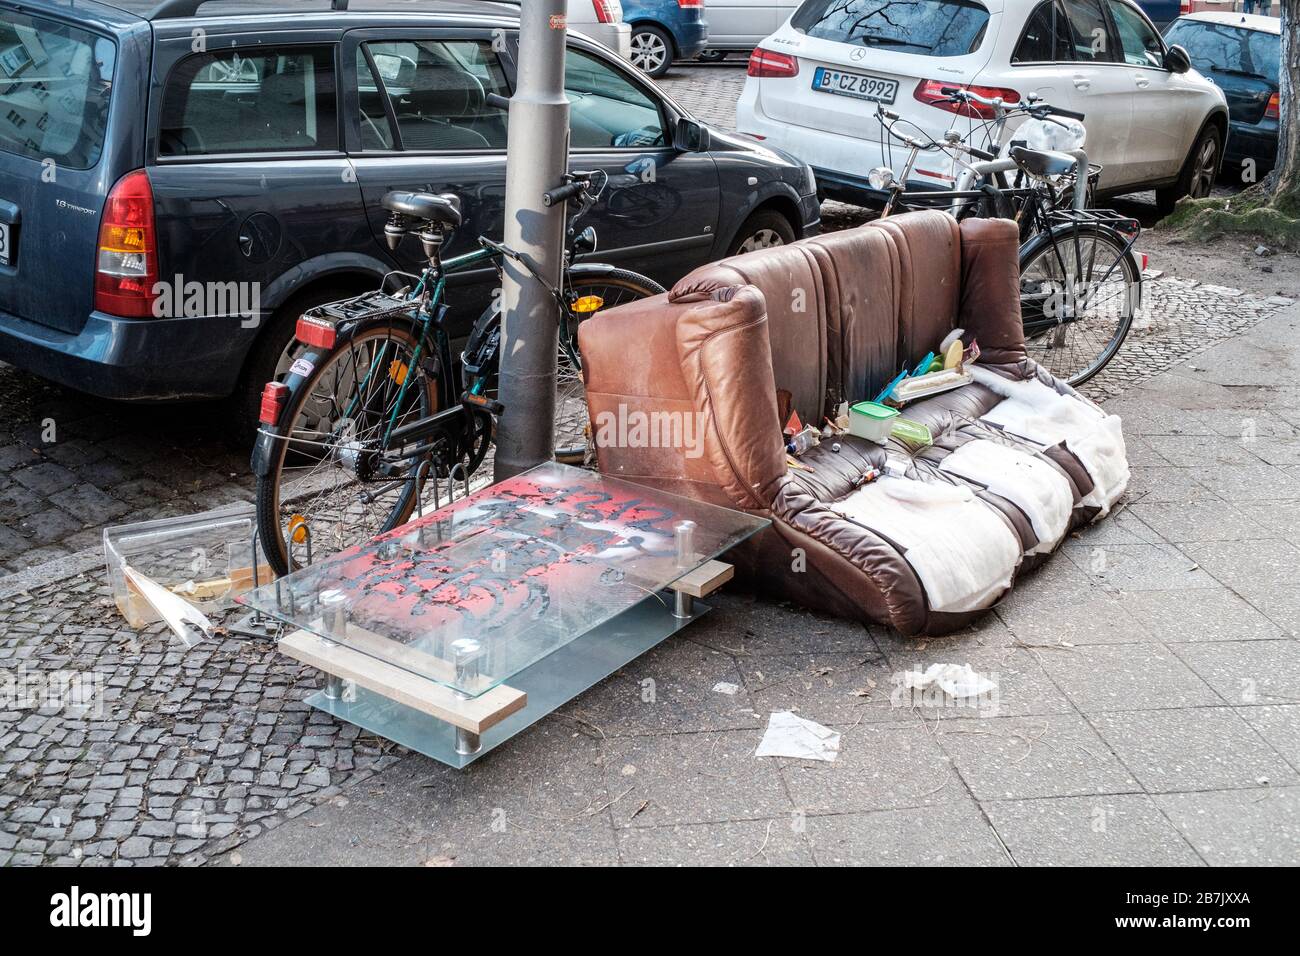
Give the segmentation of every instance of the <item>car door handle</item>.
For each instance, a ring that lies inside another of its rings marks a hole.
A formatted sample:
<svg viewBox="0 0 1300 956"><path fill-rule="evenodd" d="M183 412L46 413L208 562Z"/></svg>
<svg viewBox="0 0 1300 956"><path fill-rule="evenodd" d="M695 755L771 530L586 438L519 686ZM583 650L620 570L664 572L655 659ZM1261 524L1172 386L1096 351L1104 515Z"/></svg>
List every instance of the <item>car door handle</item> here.
<svg viewBox="0 0 1300 956"><path fill-rule="evenodd" d="M1139 76L1135 78L1135 83L1138 88L1143 89L1149 87L1150 81L1144 77Z"/></svg>
<svg viewBox="0 0 1300 956"><path fill-rule="evenodd" d="M1090 87L1090 80L1086 77L1082 75L1075 75L1073 78L1073 83L1076 89L1083 91L1087 91Z"/></svg>

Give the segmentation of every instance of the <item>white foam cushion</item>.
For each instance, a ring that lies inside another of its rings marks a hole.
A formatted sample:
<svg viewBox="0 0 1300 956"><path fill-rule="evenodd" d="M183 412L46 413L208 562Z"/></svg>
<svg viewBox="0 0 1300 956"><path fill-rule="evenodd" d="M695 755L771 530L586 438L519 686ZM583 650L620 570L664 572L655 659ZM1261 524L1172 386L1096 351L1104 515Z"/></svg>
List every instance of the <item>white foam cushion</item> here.
<svg viewBox="0 0 1300 956"><path fill-rule="evenodd" d="M1006 432L1044 448L1061 443L1083 464L1095 486L1082 503L1099 508L1099 516L1106 514L1125 492L1130 476L1119 416L1108 414L1095 404L1074 396L1061 394L1039 380L1009 380L976 365L973 369L975 380L1005 398L983 416L981 420L1000 427Z"/></svg>
<svg viewBox="0 0 1300 956"><path fill-rule="evenodd" d="M1050 463L1018 449L988 439L978 439L966 443L943 459L940 470L982 485L1016 505L1028 518L1039 542L1026 553L1039 553L1052 551L1066 533L1073 505L1073 492L1067 478Z"/></svg>
<svg viewBox="0 0 1300 956"><path fill-rule="evenodd" d="M1004 517L989 505L977 498L969 487L884 476L833 505L842 516L892 540L905 550L904 556L924 587L930 609L942 612L970 611L988 607L1008 588L1022 555L1019 540Z"/></svg>

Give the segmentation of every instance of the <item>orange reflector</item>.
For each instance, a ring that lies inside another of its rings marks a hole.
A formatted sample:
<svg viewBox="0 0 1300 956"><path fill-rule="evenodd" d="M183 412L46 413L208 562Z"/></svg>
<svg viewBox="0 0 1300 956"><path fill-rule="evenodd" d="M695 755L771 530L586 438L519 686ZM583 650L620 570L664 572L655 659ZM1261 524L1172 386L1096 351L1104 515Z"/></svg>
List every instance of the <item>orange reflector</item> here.
<svg viewBox="0 0 1300 956"><path fill-rule="evenodd" d="M308 536L308 531L306 519L299 514L295 514L289 520L288 525L289 539L294 543L302 543L306 541Z"/></svg>
<svg viewBox="0 0 1300 956"><path fill-rule="evenodd" d="M585 314L596 312L603 306L604 302L602 297L595 295L586 295L578 298L574 303L572 307L572 311Z"/></svg>
<svg viewBox="0 0 1300 956"><path fill-rule="evenodd" d="M396 358L390 363L389 370L389 376L395 383L399 385L403 384L408 372L408 366Z"/></svg>

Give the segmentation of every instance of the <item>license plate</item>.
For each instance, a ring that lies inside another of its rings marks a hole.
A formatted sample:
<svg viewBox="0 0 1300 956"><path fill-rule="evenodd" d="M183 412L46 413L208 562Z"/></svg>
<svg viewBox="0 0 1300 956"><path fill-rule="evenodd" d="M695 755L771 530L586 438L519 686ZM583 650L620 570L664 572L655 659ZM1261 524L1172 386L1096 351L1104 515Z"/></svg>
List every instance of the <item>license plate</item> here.
<svg viewBox="0 0 1300 956"><path fill-rule="evenodd" d="M0 223L0 265L10 265L11 261L10 238L10 226L6 223Z"/></svg>
<svg viewBox="0 0 1300 956"><path fill-rule="evenodd" d="M812 86L813 90L887 104L894 103L898 88L897 80L818 67L813 74Z"/></svg>

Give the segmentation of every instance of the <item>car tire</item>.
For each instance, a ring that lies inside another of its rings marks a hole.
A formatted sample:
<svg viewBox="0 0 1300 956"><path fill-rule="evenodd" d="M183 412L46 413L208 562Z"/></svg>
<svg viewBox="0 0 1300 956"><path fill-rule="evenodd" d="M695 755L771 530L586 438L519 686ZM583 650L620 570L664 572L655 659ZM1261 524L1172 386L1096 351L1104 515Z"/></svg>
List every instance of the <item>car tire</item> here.
<svg viewBox="0 0 1300 956"><path fill-rule="evenodd" d="M674 51L674 44L670 35L658 27L650 24L637 24L632 27L630 60L634 66L652 78L660 78L668 72L672 62Z"/></svg>
<svg viewBox="0 0 1300 956"><path fill-rule="evenodd" d="M1204 198L1210 195L1217 179L1222 160L1223 137L1217 126L1208 123L1199 135L1186 159L1177 181L1174 185L1156 191L1157 205L1160 216L1166 216L1173 212L1176 204L1182 197Z"/></svg>
<svg viewBox="0 0 1300 956"><path fill-rule="evenodd" d="M778 212L768 209L758 211L750 215L741 226L732 242L728 255L735 255L763 248L768 248L793 243L796 238L793 228L788 220Z"/></svg>
<svg viewBox="0 0 1300 956"><path fill-rule="evenodd" d="M260 400L264 385L286 369L292 358L288 351L294 337L297 320L304 312L323 304L335 301L357 293L357 289L338 286L331 286L309 291L292 298L273 313L265 329L257 338L245 361L235 392L231 397L231 437L240 446L252 446L259 426Z"/></svg>
<svg viewBox="0 0 1300 956"><path fill-rule="evenodd" d="M698 54L697 58L700 62L711 63L723 62L726 59L728 51L724 50L706 50Z"/></svg>

